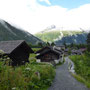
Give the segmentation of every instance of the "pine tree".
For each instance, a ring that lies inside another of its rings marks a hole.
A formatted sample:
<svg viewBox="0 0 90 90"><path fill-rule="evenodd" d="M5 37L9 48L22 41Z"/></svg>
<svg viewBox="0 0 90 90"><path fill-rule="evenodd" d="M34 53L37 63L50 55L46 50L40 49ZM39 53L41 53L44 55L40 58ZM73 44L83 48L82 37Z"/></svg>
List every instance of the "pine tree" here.
<svg viewBox="0 0 90 90"><path fill-rule="evenodd" d="M87 48L89 52L90 50L90 32L87 36Z"/></svg>
<svg viewBox="0 0 90 90"><path fill-rule="evenodd" d="M64 40L63 44L65 47L66 49L67 47L66 40L65 42Z"/></svg>
<svg viewBox="0 0 90 90"><path fill-rule="evenodd" d="M43 47L43 45L40 41L38 44L39 47Z"/></svg>
<svg viewBox="0 0 90 90"><path fill-rule="evenodd" d="M50 42L47 42L47 46L51 46Z"/></svg>
<svg viewBox="0 0 90 90"><path fill-rule="evenodd" d="M52 41L51 46L55 46L55 43L53 42Z"/></svg>

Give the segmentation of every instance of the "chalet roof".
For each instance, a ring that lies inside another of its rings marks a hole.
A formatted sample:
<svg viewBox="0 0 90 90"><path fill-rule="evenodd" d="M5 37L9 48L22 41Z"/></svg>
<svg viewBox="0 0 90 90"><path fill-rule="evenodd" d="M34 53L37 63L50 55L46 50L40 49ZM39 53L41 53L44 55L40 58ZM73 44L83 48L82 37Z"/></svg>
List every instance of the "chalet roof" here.
<svg viewBox="0 0 90 90"><path fill-rule="evenodd" d="M82 51L82 52L87 50L87 48L80 48L82 49L78 49L81 51Z"/></svg>
<svg viewBox="0 0 90 90"><path fill-rule="evenodd" d="M52 48L54 47L47 47L50 49L41 50L39 55L36 56L36 58L37 58L45 54L45 53L52 52L56 54L57 55L61 55L62 53L54 49ZM46 48L46 47L45 46L45 48Z"/></svg>
<svg viewBox="0 0 90 90"><path fill-rule="evenodd" d="M52 49L52 47L51 46L47 46L37 51L36 52L36 53L40 53L44 51L46 51L50 49Z"/></svg>
<svg viewBox="0 0 90 90"><path fill-rule="evenodd" d="M46 53L50 51L56 54L60 55L61 53L60 52L55 50L50 49L46 51L44 51L40 54L42 54Z"/></svg>
<svg viewBox="0 0 90 90"><path fill-rule="evenodd" d="M62 52L62 50L55 47L54 50L61 52Z"/></svg>
<svg viewBox="0 0 90 90"><path fill-rule="evenodd" d="M80 50L73 50L70 52L75 53L82 53L82 51Z"/></svg>
<svg viewBox="0 0 90 90"><path fill-rule="evenodd" d="M46 52L50 50L56 52L60 54L62 53L62 51L54 47L50 46L47 46L37 51L36 53L40 53L41 54Z"/></svg>
<svg viewBox="0 0 90 90"><path fill-rule="evenodd" d="M15 49L23 43L26 41L22 40L14 40L12 41L1 41L0 44L0 49L2 50L7 54L9 54Z"/></svg>

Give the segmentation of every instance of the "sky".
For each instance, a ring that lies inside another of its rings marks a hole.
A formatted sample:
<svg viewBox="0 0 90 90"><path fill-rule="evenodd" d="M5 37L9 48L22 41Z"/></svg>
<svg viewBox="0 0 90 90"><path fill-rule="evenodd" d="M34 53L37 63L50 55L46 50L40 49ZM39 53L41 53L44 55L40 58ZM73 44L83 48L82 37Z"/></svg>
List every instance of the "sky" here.
<svg viewBox="0 0 90 90"><path fill-rule="evenodd" d="M0 0L0 19L2 19L7 21L12 24L17 26L33 34L43 30L52 25L55 25L57 27L63 27L63 29L72 30L79 30L77 29L81 28L85 30L86 30L90 29L90 0Z"/></svg>

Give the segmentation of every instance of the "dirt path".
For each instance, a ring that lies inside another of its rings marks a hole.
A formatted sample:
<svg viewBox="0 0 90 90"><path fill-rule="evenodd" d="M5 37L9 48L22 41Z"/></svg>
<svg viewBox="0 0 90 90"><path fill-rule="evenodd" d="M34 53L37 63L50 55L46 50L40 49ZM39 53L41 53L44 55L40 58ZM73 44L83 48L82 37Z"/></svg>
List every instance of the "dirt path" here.
<svg viewBox="0 0 90 90"><path fill-rule="evenodd" d="M68 70L68 63L70 60L67 56L65 59L65 63L62 65L57 67L56 71L56 75L51 87L47 90L88 90L83 84L79 82L72 76L71 75L69 71Z"/></svg>

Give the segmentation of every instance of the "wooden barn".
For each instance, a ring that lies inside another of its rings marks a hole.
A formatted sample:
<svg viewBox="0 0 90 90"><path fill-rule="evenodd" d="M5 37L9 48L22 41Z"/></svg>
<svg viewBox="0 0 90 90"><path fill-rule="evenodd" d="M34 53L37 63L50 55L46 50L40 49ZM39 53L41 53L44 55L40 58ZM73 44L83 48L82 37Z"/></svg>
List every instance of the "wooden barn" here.
<svg viewBox="0 0 90 90"><path fill-rule="evenodd" d="M49 46L45 46L47 47L44 47L41 49L35 52L37 54L39 54L43 52L44 51L46 51L51 49L53 48Z"/></svg>
<svg viewBox="0 0 90 90"><path fill-rule="evenodd" d="M58 51L53 49L53 47L45 47L40 50L35 53L38 53L36 57L38 59L42 62L50 62L55 60L59 60L61 57L61 52Z"/></svg>
<svg viewBox="0 0 90 90"><path fill-rule="evenodd" d="M12 59L12 63L11 63L13 66L25 64L25 62L29 62L28 58L29 58L30 53L35 53L33 51L24 40L16 40L12 41L1 41L0 44L0 50L4 51L5 55L7 55Z"/></svg>

